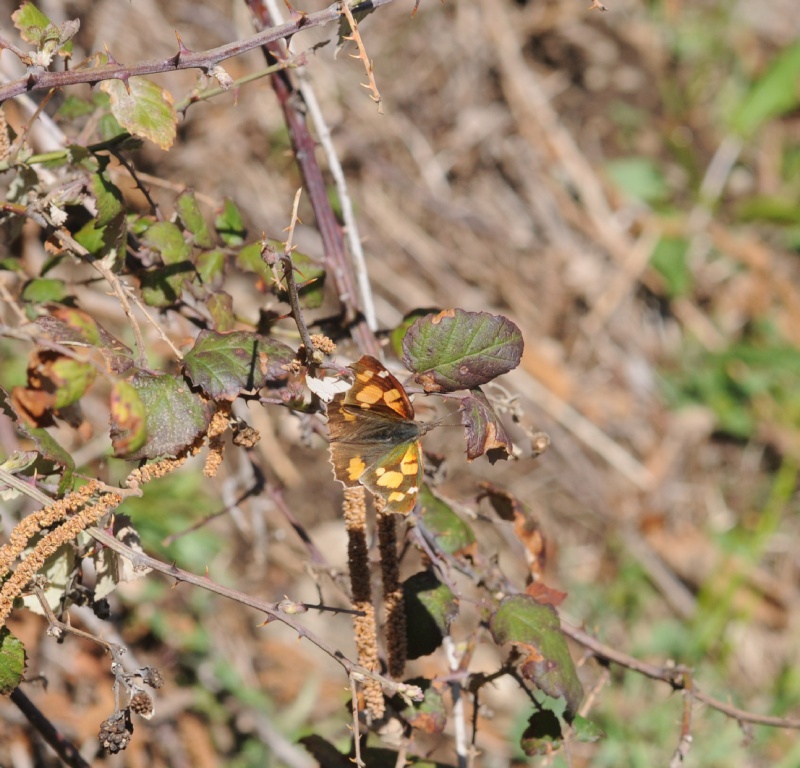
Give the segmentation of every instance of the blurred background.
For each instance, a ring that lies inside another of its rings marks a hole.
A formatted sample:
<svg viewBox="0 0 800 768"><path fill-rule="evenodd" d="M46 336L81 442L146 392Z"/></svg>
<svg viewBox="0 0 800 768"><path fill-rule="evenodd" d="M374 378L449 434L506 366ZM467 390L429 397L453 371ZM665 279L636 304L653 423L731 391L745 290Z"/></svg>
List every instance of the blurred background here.
<svg viewBox="0 0 800 768"><path fill-rule="evenodd" d="M306 74L317 95L349 183L382 328L392 329L413 307L455 307L506 314L521 327L527 346L522 364L493 394L521 413L518 460L490 466L483 458L468 466L453 434L430 438L449 458L441 492L470 508L483 479L510 490L532 509L548 541L547 583L569 593L561 614L613 646L650 661L689 664L703 689L748 710L787 717L800 713L799 584L800 328L800 16L791 0L749 2L607 0L608 12L588 9L589 0L424 0L412 19L412 0L398 0L370 15L360 26L382 98L382 115L365 90L363 64L342 52L336 59L333 27L296 35L292 50L310 49ZM150 578L125 592L124 640L172 675L155 725L143 725L119 765L295 765L278 747L313 728L332 739L346 739L345 682L336 664L280 629L254 630L252 616L202 593ZM166 201L187 185L213 210L228 196L242 208L252 235L282 236L300 180L289 150L287 130L267 79L190 108L171 152L144 147L134 164L165 183L152 182L153 195ZM148 501L125 502L151 551L268 599L315 597L302 550L270 498L256 499L167 548L164 538L230 502L239 469L234 464L218 482L203 481L197 467L148 488ZM123 64L172 55L177 29L186 47L199 51L253 34L246 8L238 2L51 2L38 4L53 21L81 18L75 61L105 46ZM572 766L666 765L678 741L682 702L667 686L616 669L599 689L590 714L607 738L572 755ZM249 409L272 482L285 486L285 499L321 549L344 562L345 544L324 445L304 442L292 419ZM39 652L33 669L53 681L34 698L45 712L62 712L77 740L95 738L97 723L111 711L106 659L71 638L68 651L43 636L39 617L17 617L16 631ZM748 727L697 706L690 766L800 766L800 746L793 732ZM515 742L526 720L499 696L482 727L483 766L507 766L520 757ZM486 546L520 584L527 573L521 546L501 525L487 524ZM32 750L24 725L5 703L0 764ZM322 255L311 210L304 208L298 240L310 256ZM154 78L181 100L198 85L196 72ZM258 51L222 64L234 79L264 68ZM526 436L537 429L549 433L551 449L534 459ZM319 626L348 644L348 620L325 618ZM80 456L88 465L106 450L100 443ZM11 37L11 3L3 3L4 34ZM242 286L242 302L259 302L251 286ZM305 0L299 10L318 11L328 3Z"/></svg>

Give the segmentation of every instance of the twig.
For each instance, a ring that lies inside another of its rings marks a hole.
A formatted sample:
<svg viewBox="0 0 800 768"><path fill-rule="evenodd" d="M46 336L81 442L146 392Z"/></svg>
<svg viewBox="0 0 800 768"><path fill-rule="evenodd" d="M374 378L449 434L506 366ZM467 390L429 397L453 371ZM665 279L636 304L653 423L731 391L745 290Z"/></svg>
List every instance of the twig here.
<svg viewBox="0 0 800 768"><path fill-rule="evenodd" d="M391 695L397 694L415 699L422 699L422 693L417 687L393 681L350 660L336 647L295 620L292 614L282 612L282 601L270 603L254 598L247 594L214 582L206 576L199 576L140 552L134 550L105 531L94 527L86 530L93 538L131 561L135 567L147 567L173 578L177 581L188 583L232 600L269 616L271 620L276 620L288 626L296 632L299 638L305 638L340 664L348 675L354 675L357 680L369 679L379 684Z"/></svg>
<svg viewBox="0 0 800 768"><path fill-rule="evenodd" d="M681 725L681 734L680 739L672 758L669 764L669 768L679 768L686 760L690 751L692 742L691 727L693 698L692 693L693 685L693 681L690 674L687 674L685 680L685 689L683 693L683 713Z"/></svg>
<svg viewBox="0 0 800 768"><path fill-rule="evenodd" d="M382 104L382 99L374 77L374 67L373 62L369 59L362 39L358 29L358 24L355 19L351 10L346 1L341 3L342 13L346 16L351 29L351 35L344 38L344 39L356 42L359 53L351 56L358 59L363 62L369 82L361 85L372 92L372 98L378 106L378 113L383 115Z"/></svg>
<svg viewBox="0 0 800 768"><path fill-rule="evenodd" d="M150 206L153 213L159 221L163 220L160 210L157 204L150 194L149 190L145 187L142 180L140 179L137 171L124 155L117 148L109 148L110 154L127 170L135 185L142 193Z"/></svg>
<svg viewBox="0 0 800 768"><path fill-rule="evenodd" d="M120 303L130 323L133 332L136 349L136 361L139 366L146 367L147 363L144 340L138 323L135 318L121 281L108 266L103 259L92 259L88 250L75 240L66 228L60 227L55 230L54 234L64 246L83 258L106 279Z"/></svg>
<svg viewBox="0 0 800 768"><path fill-rule="evenodd" d="M800 730L800 718L784 718L757 714L730 705L703 692L692 683L690 689L686 689L690 670L682 666L658 666L643 661L603 644L587 633L563 621L560 627L565 634L589 650L596 656L641 674L652 679L668 683L674 690L687 690L687 695L700 702L738 721L787 729Z"/></svg>
<svg viewBox="0 0 800 768"><path fill-rule="evenodd" d="M15 704L30 723L52 748L66 765L76 768L90 768L90 764L85 761L73 744L64 737L23 692L18 686L10 694L11 701Z"/></svg>
<svg viewBox="0 0 800 768"><path fill-rule="evenodd" d="M284 278L286 284L292 316L300 334L304 349L303 355L307 364L317 363L322 360L314 360L314 349L309 332L302 314L297 283L295 279L294 270L291 255L293 248L292 240L298 219L298 208L302 189L298 189L294 199L290 224L288 228L288 235L284 248L284 252L280 259Z"/></svg>
<svg viewBox="0 0 800 768"><path fill-rule="evenodd" d="M0 49L5 49L10 51L16 55L19 59L25 63L29 63L30 59L29 54L16 46L4 37L0 35Z"/></svg>
<svg viewBox="0 0 800 768"><path fill-rule="evenodd" d="M60 637L62 633L68 633L95 643L111 653L116 660L120 659L123 652L122 647L115 643L108 642L100 637L80 629L58 619L54 613L48 602L43 588L38 584L33 584L33 590L46 617L50 626L48 633Z"/></svg>
<svg viewBox="0 0 800 768"><path fill-rule="evenodd" d="M122 283L125 293L153 327L162 339L170 348L178 361L183 360L183 354L174 344L160 325L150 314L142 301L131 286Z"/></svg>
<svg viewBox="0 0 800 768"><path fill-rule="evenodd" d="M465 700L462 689L462 685L458 682L450 682L450 689L453 701L452 719L454 726L455 747L458 768L467 768L469 750L467 743ZM444 647L451 672L457 672L462 670L462 661L459 657L454 640L449 635L444 637Z"/></svg>
<svg viewBox="0 0 800 768"><path fill-rule="evenodd" d="M4 276L0 281L0 296L8 305L20 321L22 323L27 323L29 320L24 311L20 306L9 290Z"/></svg>
<svg viewBox="0 0 800 768"><path fill-rule="evenodd" d="M151 60L126 67L116 62L90 69L81 69L56 72L40 72L30 71L23 77L0 86L0 104L7 99L29 91L59 88L80 83L94 84L106 80L117 79L125 82L131 77L188 69L199 69L207 73L223 61L264 45L290 37L300 31L326 25L339 19L341 15L338 2L323 10L315 13L300 15L279 26L270 26L247 40L238 41L202 52L192 52L182 46L176 54L165 59ZM394 0L368 0L352 10L357 13L361 10L374 9L392 2ZM10 43L3 40L4 47L14 50Z"/></svg>
<svg viewBox="0 0 800 768"><path fill-rule="evenodd" d="M305 54L300 54L253 73L233 80L231 86L226 88L220 87L208 88L201 91L196 91L175 104L175 112L184 113L194 104L208 100L236 89L242 86L261 79L283 69L292 68L305 64Z"/></svg>
<svg viewBox="0 0 800 768"><path fill-rule="evenodd" d="M353 742L354 756L351 761L357 766L365 768L366 765L361 758L360 731L358 697L358 691L356 682L352 675L349 678L351 694L351 704L353 723Z"/></svg>

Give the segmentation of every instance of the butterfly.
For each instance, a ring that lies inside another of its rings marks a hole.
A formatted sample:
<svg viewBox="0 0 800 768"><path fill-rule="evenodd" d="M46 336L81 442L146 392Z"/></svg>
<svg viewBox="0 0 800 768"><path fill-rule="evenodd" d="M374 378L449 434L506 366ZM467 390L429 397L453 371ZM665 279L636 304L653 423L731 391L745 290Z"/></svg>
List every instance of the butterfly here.
<svg viewBox="0 0 800 768"><path fill-rule="evenodd" d="M355 373L355 382L346 392L335 395L327 408L331 459L335 478L347 487L362 485L386 502L385 511L406 514L413 510L419 494L423 476L423 458L419 439L424 426L415 422L413 406L399 381L376 358L366 355L348 367Z"/></svg>

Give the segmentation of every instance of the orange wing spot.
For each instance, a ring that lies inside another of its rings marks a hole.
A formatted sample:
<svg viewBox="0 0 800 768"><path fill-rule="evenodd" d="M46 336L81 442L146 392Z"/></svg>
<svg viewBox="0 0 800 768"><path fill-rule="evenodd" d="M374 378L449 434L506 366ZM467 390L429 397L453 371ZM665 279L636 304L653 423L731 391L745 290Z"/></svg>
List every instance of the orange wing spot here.
<svg viewBox="0 0 800 768"><path fill-rule="evenodd" d="M347 469L348 479L354 482L358 480L366 469L366 465L362 459L358 457L351 458Z"/></svg>
<svg viewBox="0 0 800 768"><path fill-rule="evenodd" d="M417 475L419 468L419 453L416 445L412 445L407 450L400 463L400 469L403 475Z"/></svg>
<svg viewBox="0 0 800 768"><path fill-rule="evenodd" d="M395 489L399 488L403 483L405 475L401 472L390 470L378 475L377 482L378 486L386 488ZM405 493L402 494L404 497Z"/></svg>
<svg viewBox="0 0 800 768"><path fill-rule="evenodd" d="M395 387L383 393L383 398L386 404L392 407L398 401L402 400L402 396L400 392Z"/></svg>
<svg viewBox="0 0 800 768"><path fill-rule="evenodd" d="M366 385L356 393L356 399L362 406L365 405L368 407L373 404L380 401L384 397L382 389L375 385Z"/></svg>
<svg viewBox="0 0 800 768"><path fill-rule="evenodd" d="M400 502L405 498L407 494L403 492L393 492L388 495L387 500L388 503L395 502Z"/></svg>

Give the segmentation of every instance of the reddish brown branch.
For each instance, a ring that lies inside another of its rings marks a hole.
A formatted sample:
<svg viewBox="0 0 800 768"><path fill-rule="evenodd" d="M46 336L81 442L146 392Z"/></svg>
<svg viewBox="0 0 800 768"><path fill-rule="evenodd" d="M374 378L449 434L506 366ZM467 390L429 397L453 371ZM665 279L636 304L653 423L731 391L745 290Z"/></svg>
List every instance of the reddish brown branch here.
<svg viewBox="0 0 800 768"><path fill-rule="evenodd" d="M667 683L676 690L684 690L691 698L727 715L737 721L780 728L800 730L800 719L762 715L741 709L714 698L696 687L691 679L690 670L683 666L659 666L647 663L615 649L605 645L587 633L562 621L561 628L565 634L584 647L597 657L639 673L649 678Z"/></svg>
<svg viewBox="0 0 800 768"><path fill-rule="evenodd" d="M151 60L128 66L114 62L93 69L79 69L57 72L31 70L23 77L0 86L0 102L29 91L44 90L83 83L95 84L104 80L118 79L125 82L131 77L188 69L199 69L207 73L222 61L267 44L290 37L299 31L338 22L340 15L339 4L335 3L322 11L295 16L287 23L276 26L264 23L260 32L249 39L228 44L202 52L192 52L182 46L177 53L165 59ZM394 0L368 0L352 10L366 10L388 4ZM3 48L22 53L9 42L4 40Z"/></svg>
<svg viewBox="0 0 800 768"><path fill-rule="evenodd" d="M357 283L347 252L341 227L334 213L329 199L325 178L316 157L316 142L312 136L307 123L302 96L289 71L285 70L273 74L272 79L273 88L282 108L297 162L304 180L304 185L314 212L323 245L327 270L334 280L344 308L344 320L352 323L352 335L361 351L375 355L379 354L378 344L360 312ZM268 10L261 0L248 0L248 5L258 25L262 28L270 27L273 22ZM264 42L264 51L268 65L274 64L284 56L280 41L284 35ZM372 0L372 7L377 7L390 0ZM336 16L341 15L336 5ZM311 19L315 14L303 18Z"/></svg>

